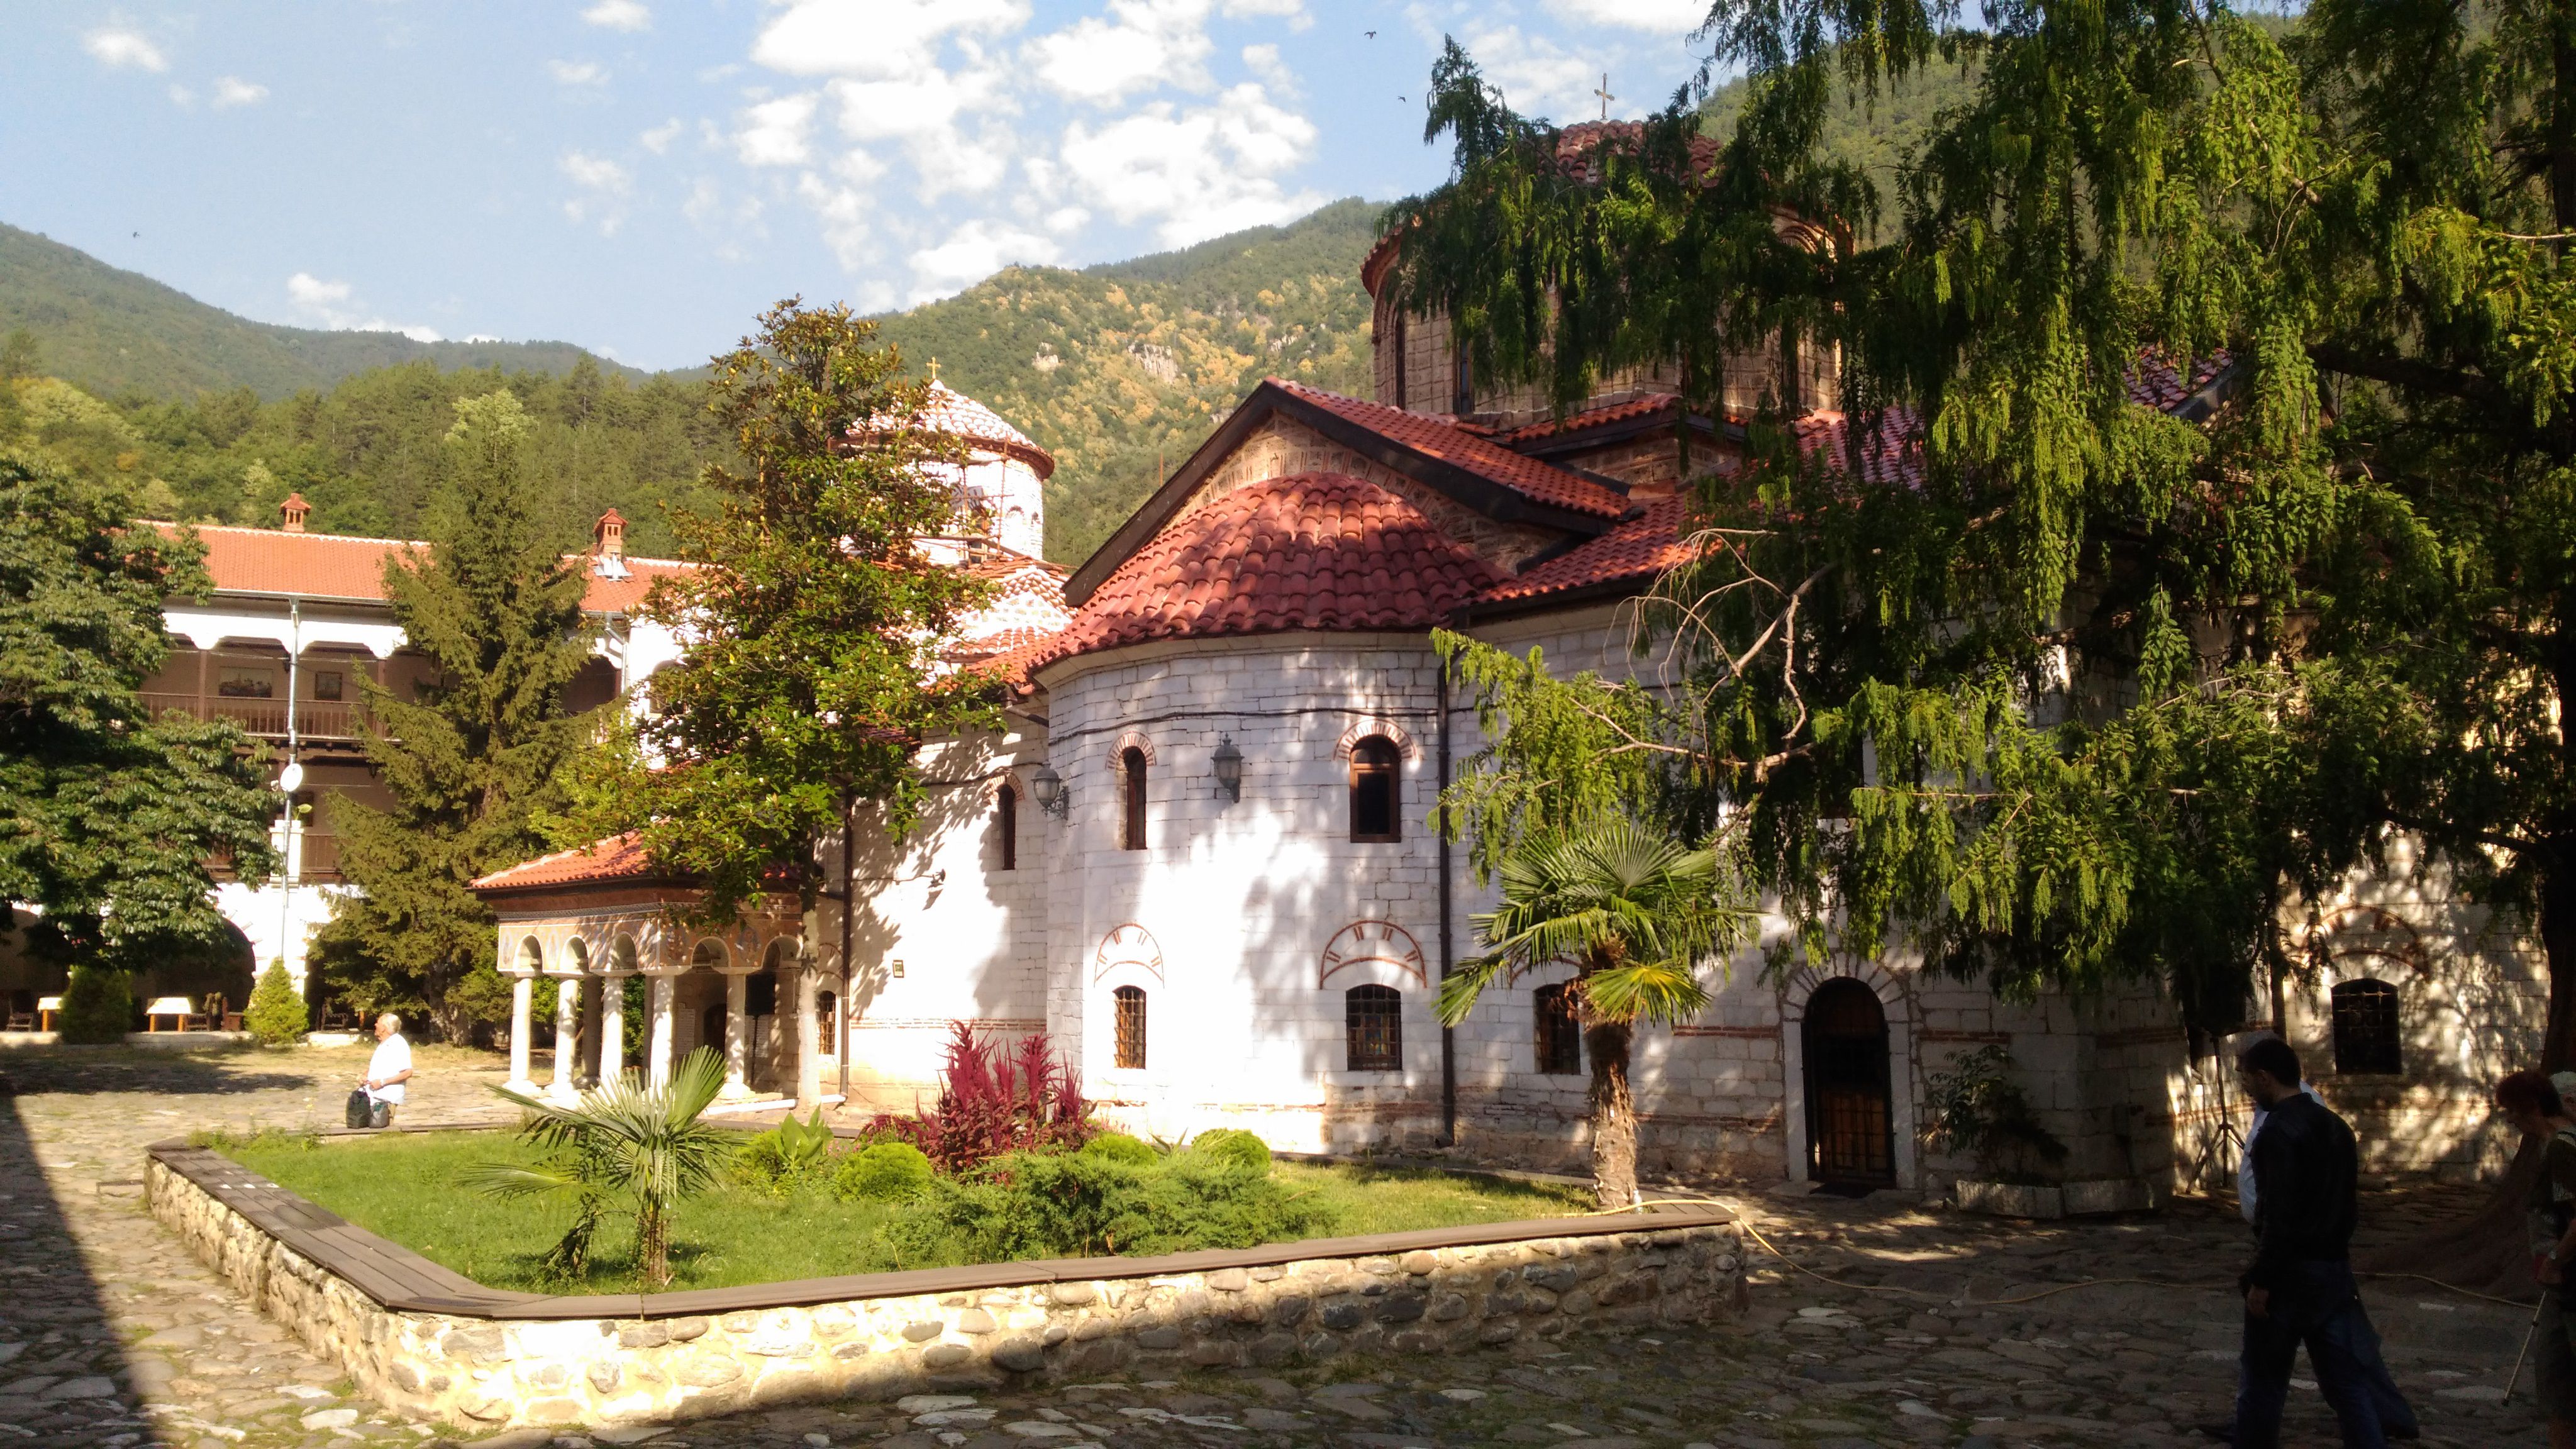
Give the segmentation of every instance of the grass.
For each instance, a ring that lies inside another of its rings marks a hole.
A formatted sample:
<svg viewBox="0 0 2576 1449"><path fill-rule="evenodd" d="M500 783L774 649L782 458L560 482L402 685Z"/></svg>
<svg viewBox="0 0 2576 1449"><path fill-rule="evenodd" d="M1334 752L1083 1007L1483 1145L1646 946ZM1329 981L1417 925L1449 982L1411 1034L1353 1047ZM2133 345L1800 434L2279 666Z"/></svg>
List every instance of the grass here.
<svg viewBox="0 0 2576 1449"><path fill-rule="evenodd" d="M472 1163L529 1160L529 1150L505 1132L453 1132L332 1140L281 1134L208 1142L232 1159L350 1221L488 1287L536 1292L629 1292L637 1290L631 1231L618 1223L603 1231L586 1278L571 1284L546 1279L538 1260L564 1228L564 1218L541 1206L493 1199L457 1186L459 1174ZM901 1210L877 1204L839 1202L819 1191L779 1199L749 1188L727 1187L680 1205L673 1232L674 1289L710 1288L884 1270L894 1265L875 1245L876 1231ZM1318 1236L1404 1231L1580 1213L1591 1207L1587 1194L1544 1185L1412 1170L1279 1163L1272 1170L1292 1194L1313 1194L1331 1211Z"/></svg>

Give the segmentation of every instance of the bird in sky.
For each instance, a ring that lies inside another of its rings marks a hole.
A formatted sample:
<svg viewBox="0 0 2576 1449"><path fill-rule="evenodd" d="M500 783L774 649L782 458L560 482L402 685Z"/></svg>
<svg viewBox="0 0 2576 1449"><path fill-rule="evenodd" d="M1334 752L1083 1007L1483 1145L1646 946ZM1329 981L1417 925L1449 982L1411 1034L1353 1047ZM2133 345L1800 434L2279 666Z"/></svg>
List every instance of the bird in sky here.
<svg viewBox="0 0 2576 1449"><path fill-rule="evenodd" d="M1373 40L1377 32L1372 29L1364 32L1365 37Z"/></svg>

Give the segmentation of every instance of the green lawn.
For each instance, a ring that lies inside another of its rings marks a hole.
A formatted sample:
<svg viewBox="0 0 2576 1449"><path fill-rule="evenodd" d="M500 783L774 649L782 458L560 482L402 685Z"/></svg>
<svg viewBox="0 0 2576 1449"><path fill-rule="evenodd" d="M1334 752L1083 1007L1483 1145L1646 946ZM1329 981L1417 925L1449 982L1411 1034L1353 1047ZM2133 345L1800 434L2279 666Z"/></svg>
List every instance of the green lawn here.
<svg viewBox="0 0 2576 1449"><path fill-rule="evenodd" d="M471 1163L528 1160L528 1150L506 1132L454 1132L323 1140L283 1137L217 1145L227 1156L350 1221L490 1287L543 1292L630 1292L636 1290L631 1233L621 1223L602 1231L588 1277L577 1285L545 1281L537 1261L566 1225L558 1212L526 1202L501 1202L458 1185L459 1173ZM895 1265L873 1246L876 1230L898 1210L881 1205L842 1203L819 1191L780 1199L746 1188L728 1187L685 1203L675 1215L673 1288L706 1288L884 1270ZM1289 1191L1331 1210L1316 1236L1387 1232L1582 1213L1592 1207L1588 1194L1555 1187L1420 1171L1278 1163L1272 1171Z"/></svg>

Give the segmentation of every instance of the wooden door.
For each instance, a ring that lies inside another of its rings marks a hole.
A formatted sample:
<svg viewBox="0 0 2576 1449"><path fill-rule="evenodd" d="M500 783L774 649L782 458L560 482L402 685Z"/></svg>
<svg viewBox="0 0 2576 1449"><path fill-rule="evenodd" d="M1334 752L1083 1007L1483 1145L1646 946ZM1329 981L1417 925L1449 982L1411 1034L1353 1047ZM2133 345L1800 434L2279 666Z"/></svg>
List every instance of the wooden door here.
<svg viewBox="0 0 2576 1449"><path fill-rule="evenodd" d="M1860 982L1842 978L1820 987L1809 1000L1802 1031L1809 1138L1809 1177L1828 1185L1894 1185L1889 1040L1885 1014L1874 992Z"/></svg>

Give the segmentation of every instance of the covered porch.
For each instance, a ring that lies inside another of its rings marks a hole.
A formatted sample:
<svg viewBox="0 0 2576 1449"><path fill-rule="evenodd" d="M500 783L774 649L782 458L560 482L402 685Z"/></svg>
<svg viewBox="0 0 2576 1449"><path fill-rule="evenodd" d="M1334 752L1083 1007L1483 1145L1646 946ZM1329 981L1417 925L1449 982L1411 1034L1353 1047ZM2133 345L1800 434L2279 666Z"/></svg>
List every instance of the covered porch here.
<svg viewBox="0 0 2576 1449"><path fill-rule="evenodd" d="M560 1102L627 1071L639 1071L650 1086L667 1082L675 1064L702 1046L717 1049L726 1061L725 1101L745 1106L791 1104L804 1111L831 1103L823 1084L836 1066L848 991L834 946L809 961L803 952L794 900L771 900L719 931L692 927L683 920L698 897L689 883L658 874L632 837L620 837L523 863L479 880L472 887L497 915L496 966L512 986L510 1086ZM555 1049L548 1082L534 1080L532 1047L544 1014L540 996L551 996Z"/></svg>

